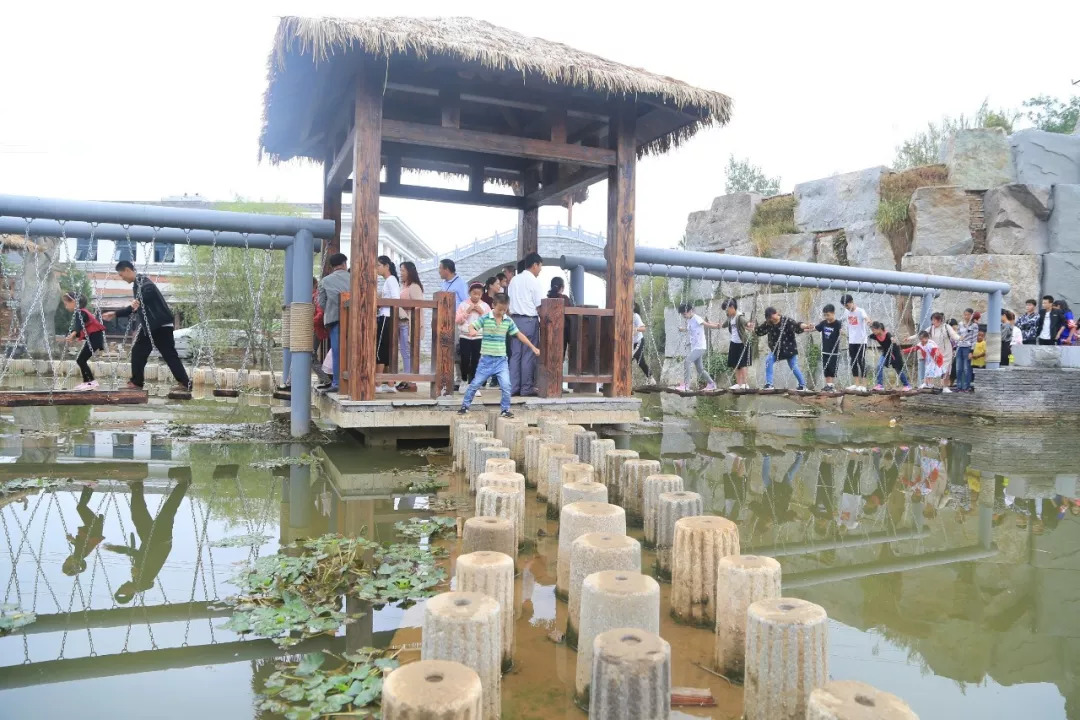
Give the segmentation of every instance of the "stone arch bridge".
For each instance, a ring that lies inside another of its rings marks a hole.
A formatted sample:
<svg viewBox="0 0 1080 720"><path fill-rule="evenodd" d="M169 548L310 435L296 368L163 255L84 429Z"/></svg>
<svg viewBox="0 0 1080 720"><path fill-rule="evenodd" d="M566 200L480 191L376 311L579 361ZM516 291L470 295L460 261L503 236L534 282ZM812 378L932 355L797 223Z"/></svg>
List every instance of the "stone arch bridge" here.
<svg viewBox="0 0 1080 720"><path fill-rule="evenodd" d="M439 288L441 281L438 274L438 263L443 257L454 260L459 275L468 282L485 279L497 273L503 266L517 262L518 233L516 228L449 251L428 260L417 262L417 268L425 288L429 293ZM602 258L606 241L603 235L557 224L553 225L541 225L538 230L538 252L546 259L557 258L565 254Z"/></svg>

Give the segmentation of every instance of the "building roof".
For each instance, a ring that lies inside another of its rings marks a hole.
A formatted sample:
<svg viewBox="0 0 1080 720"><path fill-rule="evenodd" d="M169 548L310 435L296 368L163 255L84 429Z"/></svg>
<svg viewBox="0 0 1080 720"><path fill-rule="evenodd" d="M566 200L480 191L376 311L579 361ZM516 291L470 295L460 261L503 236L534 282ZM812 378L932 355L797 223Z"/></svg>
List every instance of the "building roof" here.
<svg viewBox="0 0 1080 720"><path fill-rule="evenodd" d="M613 98L631 99L640 110L636 139L639 154L667 151L704 127L728 123L733 101L724 94L697 88L675 79L619 63L554 42L521 34L481 20L463 17L441 18L376 17L355 19L286 17L280 20L269 61L260 152L275 162L305 157L322 163L351 104L354 76L361 65L375 61L385 64L386 117L397 109L407 112L426 113L425 98L414 93L393 104L393 92L411 83L442 88L459 86L463 93L480 84L501 87L525 99L541 97L565 99L568 108L607 110ZM585 134L588 113L582 113L579 126L570 133ZM655 111L647 123L642 121L648 111Z"/></svg>

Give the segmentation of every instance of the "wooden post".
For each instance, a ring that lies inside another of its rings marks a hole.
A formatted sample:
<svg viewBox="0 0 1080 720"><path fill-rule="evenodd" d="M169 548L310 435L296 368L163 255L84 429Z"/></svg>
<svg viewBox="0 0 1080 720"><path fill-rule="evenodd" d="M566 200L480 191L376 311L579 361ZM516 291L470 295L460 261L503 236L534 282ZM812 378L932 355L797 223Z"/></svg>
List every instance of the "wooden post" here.
<svg viewBox="0 0 1080 720"><path fill-rule="evenodd" d="M519 214L517 258L522 260L529 252L538 252L538 205L524 208ZM523 191L524 195L527 196L539 189L539 169L531 167L524 172Z"/></svg>
<svg viewBox="0 0 1080 720"><path fill-rule="evenodd" d="M353 205L353 221L350 252L351 280L350 344L342 347L342 353L351 353L350 363L349 394L353 400L373 400L375 392L376 305L377 283L375 265L378 252L383 92L383 68L364 66L359 74L355 99L355 127Z"/></svg>
<svg viewBox="0 0 1080 720"><path fill-rule="evenodd" d="M562 372L564 333L564 300L560 298L547 298L542 301L538 311L540 328L540 348L541 352L538 363L536 384L538 396L542 398L561 398L563 376Z"/></svg>
<svg viewBox="0 0 1080 720"><path fill-rule="evenodd" d="M423 319L423 309L414 309L410 311L410 349L411 367L405 369L405 372L411 374L420 374L420 369L421 334Z"/></svg>
<svg viewBox="0 0 1080 720"><path fill-rule="evenodd" d="M432 343L434 380L431 384L431 398L437 398L444 394L452 394L454 375L454 322L456 306L456 297L453 292L435 292L433 298L437 304L432 316Z"/></svg>
<svg viewBox="0 0 1080 720"><path fill-rule="evenodd" d="M348 389L350 386L347 381L350 376L349 371L349 365L350 353L346 350L349 346L350 308L351 304L350 293L344 291L340 296L339 333L339 371L338 375L339 389L341 393L353 399Z"/></svg>
<svg viewBox="0 0 1080 720"><path fill-rule="evenodd" d="M616 151L616 165L608 172L608 232L606 252L607 266L607 307L614 309L612 346L601 345L603 353L611 346L613 353L613 382L605 387L605 394L615 397L624 397L632 395L632 360L635 240L634 230L635 214L636 114L632 103L622 103L612 112L609 135L612 149Z"/></svg>
<svg viewBox="0 0 1080 720"><path fill-rule="evenodd" d="M325 276L331 272L329 265L329 258L334 254L340 252L340 240L342 220L342 187L330 187L326 184L328 179L328 174L334 159L332 150L331 154L324 164L324 180L323 219L334 220L335 228L333 239L326 240L326 248L323 254L324 260L321 275Z"/></svg>

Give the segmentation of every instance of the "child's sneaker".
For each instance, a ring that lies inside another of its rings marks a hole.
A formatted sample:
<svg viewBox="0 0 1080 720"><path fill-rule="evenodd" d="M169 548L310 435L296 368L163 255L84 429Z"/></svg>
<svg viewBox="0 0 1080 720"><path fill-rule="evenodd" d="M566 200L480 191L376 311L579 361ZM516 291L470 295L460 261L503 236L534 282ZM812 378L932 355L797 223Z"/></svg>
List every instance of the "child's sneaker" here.
<svg viewBox="0 0 1080 720"><path fill-rule="evenodd" d="M728 389L733 391L742 389L743 385L737 383L735 384L730 386Z"/></svg>
<svg viewBox="0 0 1080 720"><path fill-rule="evenodd" d="M920 384L918 387L919 390L928 389L930 388L930 385L924 382L925 383Z"/></svg>
<svg viewBox="0 0 1080 720"><path fill-rule="evenodd" d="M715 382L710 382L704 387L703 392L714 392L718 389Z"/></svg>
<svg viewBox="0 0 1080 720"><path fill-rule="evenodd" d="M688 391L688 387L684 384L680 384L676 386L673 389L679 392L686 392Z"/></svg>
<svg viewBox="0 0 1080 720"><path fill-rule="evenodd" d="M507 419L513 419L514 417L513 413L509 410L505 410L500 413L499 417Z"/></svg>
<svg viewBox="0 0 1080 720"><path fill-rule="evenodd" d="M873 390L876 391L881 391L885 390L884 386L880 384L877 384L873 386Z"/></svg>
<svg viewBox="0 0 1080 720"><path fill-rule="evenodd" d="M75 391L87 391L97 388L97 382L84 382L77 385L72 389Z"/></svg>
<svg viewBox="0 0 1080 720"><path fill-rule="evenodd" d="M911 392L913 389L911 385L905 385L902 387L902 391L907 392Z"/></svg>
<svg viewBox="0 0 1080 720"><path fill-rule="evenodd" d="M765 390L770 390L774 389L774 385L770 383L768 383L764 385L762 389Z"/></svg>
<svg viewBox="0 0 1080 720"><path fill-rule="evenodd" d="M860 386L853 384L848 386L847 386L846 390L850 392L856 392L860 390Z"/></svg>
<svg viewBox="0 0 1080 720"><path fill-rule="evenodd" d="M798 391L804 391L806 390L806 386L802 384L799 384L796 389Z"/></svg>
<svg viewBox="0 0 1080 720"><path fill-rule="evenodd" d="M950 394L954 391L948 387L944 387L941 392L944 393Z"/></svg>
<svg viewBox="0 0 1080 720"><path fill-rule="evenodd" d="M461 407L457 412L458 415L467 415L468 413L468 409L464 407Z"/></svg>
<svg viewBox="0 0 1080 720"><path fill-rule="evenodd" d="M646 379L646 384L649 386L654 386L657 384L655 379L650 377Z"/></svg>

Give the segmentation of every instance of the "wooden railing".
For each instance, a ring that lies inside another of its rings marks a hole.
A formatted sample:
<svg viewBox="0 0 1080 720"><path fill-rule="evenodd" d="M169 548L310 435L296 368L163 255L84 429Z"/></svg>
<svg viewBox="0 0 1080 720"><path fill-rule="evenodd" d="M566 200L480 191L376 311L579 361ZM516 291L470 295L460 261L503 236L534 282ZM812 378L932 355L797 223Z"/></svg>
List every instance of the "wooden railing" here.
<svg viewBox="0 0 1080 720"><path fill-rule="evenodd" d="M374 380L376 384L386 383L392 385L402 382L411 383L430 382L430 397L435 398L453 392L454 368L454 331L455 297L454 293L436 292L431 300L419 299L376 299L376 306L391 308L389 336L390 346L388 372L376 374ZM350 360L353 348L349 343L347 330L350 304L348 293L342 293L342 305L340 323L340 376L342 381L349 377ZM399 309L404 309L409 315L410 331L409 340L411 367L399 369L400 358L399 335L400 318ZM431 310L431 372L425 373L420 372L422 341L423 310Z"/></svg>
<svg viewBox="0 0 1080 720"><path fill-rule="evenodd" d="M543 299L539 311L540 335L540 355L537 373L537 389L540 397L553 398L561 397L563 381L568 383L574 392L595 392L597 384L613 383L614 339L614 309L566 306L564 299ZM568 371L563 374L564 344L568 344Z"/></svg>

